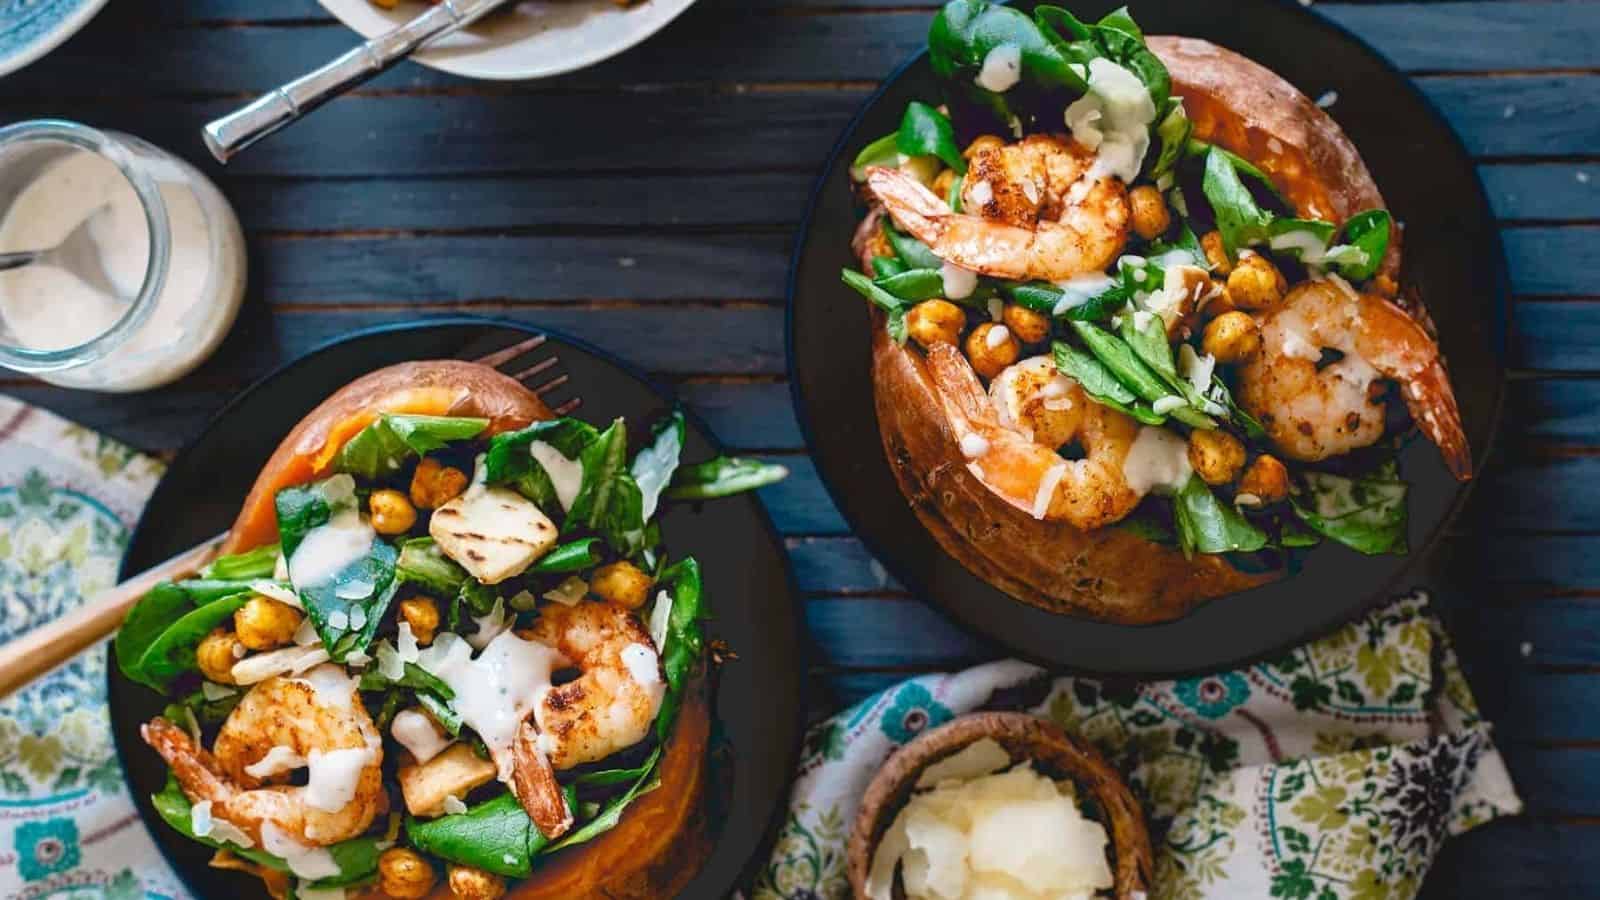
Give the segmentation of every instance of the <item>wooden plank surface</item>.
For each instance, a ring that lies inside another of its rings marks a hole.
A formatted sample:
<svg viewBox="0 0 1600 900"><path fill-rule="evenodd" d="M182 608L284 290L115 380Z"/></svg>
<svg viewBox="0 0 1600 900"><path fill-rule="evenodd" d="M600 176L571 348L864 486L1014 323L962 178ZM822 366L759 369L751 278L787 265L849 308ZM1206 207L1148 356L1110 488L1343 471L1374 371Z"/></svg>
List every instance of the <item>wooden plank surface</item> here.
<svg viewBox="0 0 1600 900"><path fill-rule="evenodd" d="M250 241L252 277L245 313L217 357L175 387L116 400L5 378L0 388L154 452L172 453L240 386L304 351L354 328L464 309L575 333L669 381L731 447L789 465L792 479L762 493L788 544L813 644L814 716L824 715L914 672L960 667L1001 653L907 594L850 534L805 455L785 379L782 300L791 236L822 158L878 79L920 44L933 3L887 0L707 0L641 47L585 72L529 84L476 84L406 64L246 154L224 172L204 157L196 130L208 119L354 44L314 0L190 0L184 3L115 4L47 61L0 81L4 121L49 114L125 129L173 149L211 172L236 205ZM1485 0L1481 2L1315 3L1311 11L1353 31L1409 73L1464 137L1501 223L1514 292L1507 427L1470 507L1440 553L1473 583L1450 606L1455 633L1484 702L1500 712L1498 736L1531 814L1452 841L1429 878L1429 898L1600 897L1600 656L1600 474L1600 150L1600 2Z"/></svg>

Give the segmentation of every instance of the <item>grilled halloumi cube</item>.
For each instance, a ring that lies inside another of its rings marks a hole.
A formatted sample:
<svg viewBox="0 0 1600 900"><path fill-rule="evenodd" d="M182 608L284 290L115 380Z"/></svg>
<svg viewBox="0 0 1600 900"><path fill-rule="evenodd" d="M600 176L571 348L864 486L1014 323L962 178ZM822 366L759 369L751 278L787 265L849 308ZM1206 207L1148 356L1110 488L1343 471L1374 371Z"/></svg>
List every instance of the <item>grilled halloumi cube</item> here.
<svg viewBox="0 0 1600 900"><path fill-rule="evenodd" d="M532 502L509 488L474 485L465 492L436 509L430 519L429 532L443 552L462 566L481 583L493 585L519 574L553 547L557 540L557 526Z"/></svg>
<svg viewBox="0 0 1600 900"><path fill-rule="evenodd" d="M446 798L451 796L461 801L474 789L493 780L497 773L496 764L477 757L470 745L463 743L456 743L426 763L401 766L396 773L407 809L412 815L421 818L435 817L445 812Z"/></svg>

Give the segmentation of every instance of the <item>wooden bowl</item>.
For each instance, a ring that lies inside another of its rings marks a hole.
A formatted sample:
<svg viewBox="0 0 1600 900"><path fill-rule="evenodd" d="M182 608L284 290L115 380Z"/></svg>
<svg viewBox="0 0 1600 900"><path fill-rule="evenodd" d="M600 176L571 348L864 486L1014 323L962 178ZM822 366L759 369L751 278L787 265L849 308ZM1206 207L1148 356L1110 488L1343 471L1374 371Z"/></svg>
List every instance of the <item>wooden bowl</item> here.
<svg viewBox="0 0 1600 900"><path fill-rule="evenodd" d="M922 735L892 754L867 788L847 846L848 875L856 900L867 900L865 887L873 856L882 837L909 798L923 770L983 738L991 738L1009 753L1014 764L1029 759L1040 773L1057 780L1071 780L1092 797L1100 811L1100 820L1110 831L1115 896L1120 900L1140 900L1147 895L1152 879L1153 856L1143 813L1120 775L1091 746L1046 721L1024 713L986 712L965 715Z"/></svg>

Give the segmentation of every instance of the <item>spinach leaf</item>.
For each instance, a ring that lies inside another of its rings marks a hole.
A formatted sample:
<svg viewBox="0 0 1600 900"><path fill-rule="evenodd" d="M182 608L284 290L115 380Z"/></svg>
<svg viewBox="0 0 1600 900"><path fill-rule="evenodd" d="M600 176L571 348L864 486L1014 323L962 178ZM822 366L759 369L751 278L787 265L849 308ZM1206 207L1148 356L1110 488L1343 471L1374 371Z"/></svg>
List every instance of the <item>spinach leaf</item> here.
<svg viewBox="0 0 1600 900"><path fill-rule="evenodd" d="M1278 519L1279 529L1279 544L1285 548L1302 548L1316 546L1322 539L1318 533L1306 527L1296 516L1283 516Z"/></svg>
<svg viewBox="0 0 1600 900"><path fill-rule="evenodd" d="M948 84L971 84L991 51L1002 46L1015 46L1020 52L1021 79L1027 85L1047 90L1058 89L1077 96L1087 90L1087 83L1052 39L1027 15L1015 9L978 0L952 0L941 9L930 28L928 42L931 63L936 74Z"/></svg>
<svg viewBox="0 0 1600 900"><path fill-rule="evenodd" d="M119 654L119 664L130 678L163 693L177 677L197 670L196 649L201 640L211 631L230 619L253 595L251 591L243 591L202 605L180 615L146 643L131 664ZM159 613L177 613L183 607L170 607L169 593L158 590L146 596L162 595L140 617L146 619ZM140 630L146 635L151 624L147 621L140 624Z"/></svg>
<svg viewBox="0 0 1600 900"><path fill-rule="evenodd" d="M1121 382L1092 354L1058 341L1051 345L1058 370L1077 381L1091 400L1121 412L1145 424L1160 425L1166 421L1166 417L1155 412L1139 401L1138 397Z"/></svg>
<svg viewBox="0 0 1600 900"><path fill-rule="evenodd" d="M1390 553L1403 554L1407 552L1407 487L1391 464L1354 477L1311 471L1303 474L1304 487L1292 492L1289 498L1292 510L1305 525L1315 532L1367 555Z"/></svg>
<svg viewBox="0 0 1600 900"><path fill-rule="evenodd" d="M701 572L694 557L687 557L664 569L657 583L670 599L667 627L661 657L667 685L666 693L655 724L657 739L665 744L682 703L687 683L700 663L705 648L701 623L708 616L703 604Z"/></svg>
<svg viewBox="0 0 1600 900"><path fill-rule="evenodd" d="M882 279L908 271L908 267L897 257L883 256L877 256L872 259L872 268L875 278Z"/></svg>
<svg viewBox="0 0 1600 900"><path fill-rule="evenodd" d="M555 574L581 571L599 564L602 558L598 547L602 542L597 538L584 538L557 546L525 571L529 574Z"/></svg>
<svg viewBox="0 0 1600 900"><path fill-rule="evenodd" d="M1267 546L1267 535L1248 520L1231 505L1220 501L1197 475L1191 475L1174 498L1175 521L1179 544L1187 557L1196 552L1210 554L1230 552L1254 552Z"/></svg>
<svg viewBox="0 0 1600 900"><path fill-rule="evenodd" d="M163 685L146 682L137 666L144 653L174 621L194 608L186 592L169 582L163 582L141 597L129 612L114 639L113 649L119 668L130 679L161 690Z"/></svg>
<svg viewBox="0 0 1600 900"><path fill-rule="evenodd" d="M953 127L949 119L935 108L919 101L913 101L908 104L896 137L896 145L900 153L910 156L935 156L960 175L966 172L966 163L957 144Z"/></svg>
<svg viewBox="0 0 1600 900"><path fill-rule="evenodd" d="M370 668L362 673L359 682L359 690L368 692L383 691L395 686L403 687L430 693L445 701L453 699L455 694L448 684L414 663L406 662L403 667L401 678L391 681L375 669Z"/></svg>
<svg viewBox="0 0 1600 900"><path fill-rule="evenodd" d="M902 326L898 335L891 333L897 343L904 343L905 337L903 328L905 311L911 303L893 295L861 273L849 268L841 269L842 281L889 315L892 324L895 320L895 316L899 316Z"/></svg>
<svg viewBox="0 0 1600 900"><path fill-rule="evenodd" d="M464 813L423 820L406 817L406 833L417 849L449 861L479 868L507 877L525 877L532 872L533 858L551 849L549 842L528 817L514 795L508 792L471 807ZM575 789L568 787L564 792L569 809L576 810L578 805Z"/></svg>
<svg viewBox="0 0 1600 900"><path fill-rule="evenodd" d="M532 446L536 441L548 444L569 460L580 459L583 451L600 437L598 430L582 420L567 417L537 422L517 431L498 434L491 438L484 459L484 475L487 484L509 484L547 512L560 509L553 482L532 454Z"/></svg>
<svg viewBox="0 0 1600 900"><path fill-rule="evenodd" d="M939 269L911 269L894 275L877 279L874 283L883 290L901 301L916 302L944 296L943 275Z"/></svg>
<svg viewBox="0 0 1600 900"><path fill-rule="evenodd" d="M1185 159L1207 158L1214 153L1219 154L1240 174L1251 179L1261 187L1272 197L1287 207L1287 202L1269 176L1254 164L1222 147L1191 137L1185 148Z"/></svg>
<svg viewBox="0 0 1600 900"><path fill-rule="evenodd" d="M453 738L459 737L464 723L453 707L443 700L430 693L417 693L416 698L419 705Z"/></svg>
<svg viewBox="0 0 1600 900"><path fill-rule="evenodd" d="M1181 98L1169 97L1164 115L1159 116L1155 131L1160 150L1149 162L1149 177L1158 184L1173 175L1178 164L1183 158L1186 147L1193 130L1193 124L1186 115Z"/></svg>
<svg viewBox="0 0 1600 900"><path fill-rule="evenodd" d="M999 288L1011 301L1041 314L1071 321L1101 321L1110 317L1130 300L1132 294L1120 280L1114 282L1103 291L1057 314L1057 308L1068 293L1062 287L1046 282L1005 282Z"/></svg>
<svg viewBox="0 0 1600 900"><path fill-rule="evenodd" d="M381 415L342 447L336 461L336 470L371 479L377 479L397 472L409 458L443 448L450 442L473 439L489 425L488 419L478 418L391 414L386 413Z"/></svg>
<svg viewBox="0 0 1600 900"><path fill-rule="evenodd" d="M660 786L660 775L656 766L662 751L661 746L657 746L645 764L648 776L640 778L624 793L614 798L591 820L548 848L545 852L552 852L587 842L612 829L618 824L625 809L638 797Z"/></svg>
<svg viewBox="0 0 1600 900"><path fill-rule="evenodd" d="M1324 256L1325 263L1335 268L1343 276L1353 281L1362 281L1372 278L1381 266L1391 237L1391 216L1385 209L1374 209L1359 213L1347 220L1340 230L1341 243L1328 249Z"/></svg>
<svg viewBox="0 0 1600 900"><path fill-rule="evenodd" d="M895 167L898 163L898 132L878 139L865 146L853 160L850 171L853 179L858 182L866 180L866 169L872 167Z"/></svg>
<svg viewBox="0 0 1600 900"><path fill-rule="evenodd" d="M573 779L573 784L579 786L611 786L635 782L645 777L653 764L653 758L647 758L646 761L635 767L630 768L601 770L584 773Z"/></svg>
<svg viewBox="0 0 1600 900"><path fill-rule="evenodd" d="M200 571L201 578L228 580L271 578L275 571L277 560L280 554L280 546L275 542L245 552L218 557Z"/></svg>
<svg viewBox="0 0 1600 900"><path fill-rule="evenodd" d="M1140 399L1151 402L1170 396L1183 396L1167 384L1161 375L1151 368L1128 343L1091 323L1075 321L1070 324L1091 352L1115 378ZM1198 428L1214 428L1216 423L1204 414L1186 405L1169 411L1172 417Z"/></svg>
<svg viewBox="0 0 1600 900"><path fill-rule="evenodd" d="M1271 214L1261 209L1240 179L1238 172L1226 153L1217 147L1212 147L1206 156L1202 189L1212 209L1229 261L1236 259L1238 250L1251 244L1266 240L1270 237Z"/></svg>
<svg viewBox="0 0 1600 900"><path fill-rule="evenodd" d="M885 235L901 261L912 269L941 269L944 261L937 257L928 246L917 239L901 232L885 219L883 226Z"/></svg>
<svg viewBox="0 0 1600 900"><path fill-rule="evenodd" d="M680 468L665 496L677 500L701 500L719 498L757 489L783 480L789 471L781 465L746 458L719 456L709 461Z"/></svg>
<svg viewBox="0 0 1600 900"><path fill-rule="evenodd" d="M685 433L685 419L681 410L675 410L655 425L652 443L641 449L635 457L630 467L630 472L641 493L641 517L647 522L654 516L661 493L668 485L679 464Z"/></svg>
<svg viewBox="0 0 1600 900"><path fill-rule="evenodd" d="M333 511L319 483L293 486L282 489L275 495L275 507L283 556L291 558L306 534L313 529L330 521Z"/></svg>
<svg viewBox="0 0 1600 900"><path fill-rule="evenodd" d="M620 555L630 555L642 546L644 537L643 499L640 487L626 466L627 436L624 421L619 418L582 451L580 458L583 468L583 484L572 504L562 530L569 533L579 527L586 527L601 535Z"/></svg>
<svg viewBox="0 0 1600 900"><path fill-rule="evenodd" d="M326 581L315 585L296 587L309 618L334 661L343 662L350 653L364 651L370 643L399 586L400 580L397 576L398 552L395 547L375 536L366 555L348 565Z"/></svg>
<svg viewBox="0 0 1600 900"><path fill-rule="evenodd" d="M177 701L179 705L186 708L200 724L208 726L221 724L243 698L246 688L229 689L229 693L214 700L207 699L203 690L194 690Z"/></svg>
<svg viewBox="0 0 1600 900"><path fill-rule="evenodd" d="M242 858L277 871L290 871L286 860L259 848L241 848L230 843L196 835L193 831L191 803L178 785L175 778L169 774L167 783L161 792L151 795L152 805L166 824L189 839L216 849L227 849ZM310 886L316 888L331 888L353 885L369 879L376 874L382 836L355 838L334 844L327 848L339 871L337 875L311 882Z"/></svg>

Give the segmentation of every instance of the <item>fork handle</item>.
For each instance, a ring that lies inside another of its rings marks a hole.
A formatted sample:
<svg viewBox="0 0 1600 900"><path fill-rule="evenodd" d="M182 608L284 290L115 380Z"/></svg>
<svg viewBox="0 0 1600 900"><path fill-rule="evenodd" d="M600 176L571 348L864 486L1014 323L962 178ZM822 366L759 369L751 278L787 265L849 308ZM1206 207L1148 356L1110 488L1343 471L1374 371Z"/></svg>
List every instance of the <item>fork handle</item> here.
<svg viewBox="0 0 1600 900"><path fill-rule="evenodd" d="M115 633L135 602L151 590L157 583L190 574L198 570L215 556L226 536L225 532L103 592L76 609L45 625L13 638L0 648L0 698L4 698Z"/></svg>
<svg viewBox="0 0 1600 900"><path fill-rule="evenodd" d="M235 112L206 124L202 132L206 146L219 162L225 163L237 152L285 126L334 97L384 71L426 43L468 25L505 0L444 0L405 24L369 40L322 67L277 88Z"/></svg>

